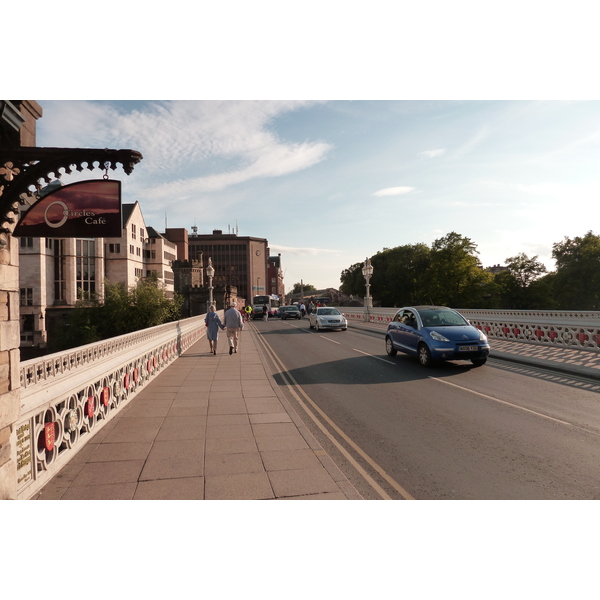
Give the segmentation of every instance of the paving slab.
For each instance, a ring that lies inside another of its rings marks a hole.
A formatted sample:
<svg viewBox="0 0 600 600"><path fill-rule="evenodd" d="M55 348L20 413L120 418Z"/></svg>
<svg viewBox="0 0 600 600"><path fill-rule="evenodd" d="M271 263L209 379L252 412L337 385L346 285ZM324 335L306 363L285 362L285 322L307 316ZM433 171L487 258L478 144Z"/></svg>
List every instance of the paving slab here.
<svg viewBox="0 0 600 600"><path fill-rule="evenodd" d="M247 329L237 353L229 355L226 344L220 346L216 357L208 352L206 341L202 339L139 391L37 495L37 499L84 500L269 500L281 498L312 499L361 499L359 495L311 435L288 403L283 404L273 378L262 362L253 332Z"/></svg>

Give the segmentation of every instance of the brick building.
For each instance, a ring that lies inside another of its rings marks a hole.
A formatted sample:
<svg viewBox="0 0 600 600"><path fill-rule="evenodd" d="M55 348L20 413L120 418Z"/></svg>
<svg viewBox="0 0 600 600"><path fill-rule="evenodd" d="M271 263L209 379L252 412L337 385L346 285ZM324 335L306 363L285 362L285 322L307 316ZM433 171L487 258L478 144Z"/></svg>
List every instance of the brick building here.
<svg viewBox="0 0 600 600"><path fill-rule="evenodd" d="M192 228L193 233L185 236L186 229L167 229L165 236L179 245L178 259L194 261L203 259L206 266L209 257L215 270L213 285L222 287L233 286L237 288L237 295L250 303L253 295L277 293L275 289L280 290L279 295L283 295L283 278L281 274L281 257L274 257L275 261L270 263L268 240L261 238L240 236L236 233L225 233L221 230L215 230L210 234L197 234L197 228ZM187 236L187 251L185 242ZM275 285L271 284L274 279Z"/></svg>

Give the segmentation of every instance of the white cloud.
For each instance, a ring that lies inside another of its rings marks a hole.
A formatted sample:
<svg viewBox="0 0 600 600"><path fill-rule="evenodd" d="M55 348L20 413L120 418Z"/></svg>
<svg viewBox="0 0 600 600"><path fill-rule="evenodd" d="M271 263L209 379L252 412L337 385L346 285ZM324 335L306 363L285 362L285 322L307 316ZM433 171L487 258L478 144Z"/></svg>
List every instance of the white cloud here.
<svg viewBox="0 0 600 600"><path fill-rule="evenodd" d="M275 177L303 170L323 160L332 146L323 142L290 143L282 140L269 128L274 118L302 107L309 103L302 101L178 101L123 104L85 102L50 102L40 126L42 136L53 146L86 146L136 149L145 157L135 171L140 194L150 198L172 199L175 195L184 196L221 189L253 179Z"/></svg>
<svg viewBox="0 0 600 600"><path fill-rule="evenodd" d="M399 186L397 187L387 188L379 190L373 193L373 195L378 197L403 195L411 192L415 190L415 187L403 186Z"/></svg>
<svg viewBox="0 0 600 600"><path fill-rule="evenodd" d="M446 151L446 149L442 148L438 149L434 149L421 152L420 155L428 158L432 158L443 155Z"/></svg>

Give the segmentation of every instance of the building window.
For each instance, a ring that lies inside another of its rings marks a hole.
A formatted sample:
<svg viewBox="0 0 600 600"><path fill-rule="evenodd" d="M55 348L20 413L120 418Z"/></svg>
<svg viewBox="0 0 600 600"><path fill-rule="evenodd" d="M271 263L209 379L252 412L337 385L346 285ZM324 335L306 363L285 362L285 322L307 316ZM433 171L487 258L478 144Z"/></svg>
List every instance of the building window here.
<svg viewBox="0 0 600 600"><path fill-rule="evenodd" d="M120 244L118 243L116 244L113 243L109 244L109 253L115 253L120 254Z"/></svg>
<svg viewBox="0 0 600 600"><path fill-rule="evenodd" d="M32 288L20 288L20 306L33 306L33 292Z"/></svg>
<svg viewBox="0 0 600 600"><path fill-rule="evenodd" d="M76 242L76 268L77 290L78 298L88 298L95 293L95 240L88 240L78 239Z"/></svg>
<svg viewBox="0 0 600 600"><path fill-rule="evenodd" d="M20 240L20 247L23 248L32 248L33 246L33 237L21 237Z"/></svg>
<svg viewBox="0 0 600 600"><path fill-rule="evenodd" d="M135 254L135 247L132 245L130 245L129 248L130 254Z"/></svg>
<svg viewBox="0 0 600 600"><path fill-rule="evenodd" d="M136 250L136 254L137 256L141 256L141 251L139 247L137 247Z"/></svg>
<svg viewBox="0 0 600 600"><path fill-rule="evenodd" d="M53 241L55 241L51 238L45 238L45 247L48 249L52 250L53 248Z"/></svg>
<svg viewBox="0 0 600 600"><path fill-rule="evenodd" d="M132 239L136 239L136 225L134 224L132 224Z"/></svg>
<svg viewBox="0 0 600 600"><path fill-rule="evenodd" d="M61 240L55 240L54 249L54 297L55 301L64 301L66 296L65 266L64 247L64 240L60 239Z"/></svg>
<svg viewBox="0 0 600 600"><path fill-rule="evenodd" d="M140 238L143 243L144 240L144 229L140 228Z"/></svg>

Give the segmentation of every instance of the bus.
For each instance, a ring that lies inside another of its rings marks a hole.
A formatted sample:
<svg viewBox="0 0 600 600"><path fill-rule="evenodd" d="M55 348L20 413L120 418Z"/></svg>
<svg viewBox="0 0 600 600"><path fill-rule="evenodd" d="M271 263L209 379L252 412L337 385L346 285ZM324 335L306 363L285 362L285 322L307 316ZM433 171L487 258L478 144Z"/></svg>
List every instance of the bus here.
<svg viewBox="0 0 600 600"><path fill-rule="evenodd" d="M252 315L253 319L262 318L263 312L263 306L267 304L269 317L277 316L278 309L280 306L280 301L278 296L274 295L259 295L252 298L252 307L253 311Z"/></svg>

